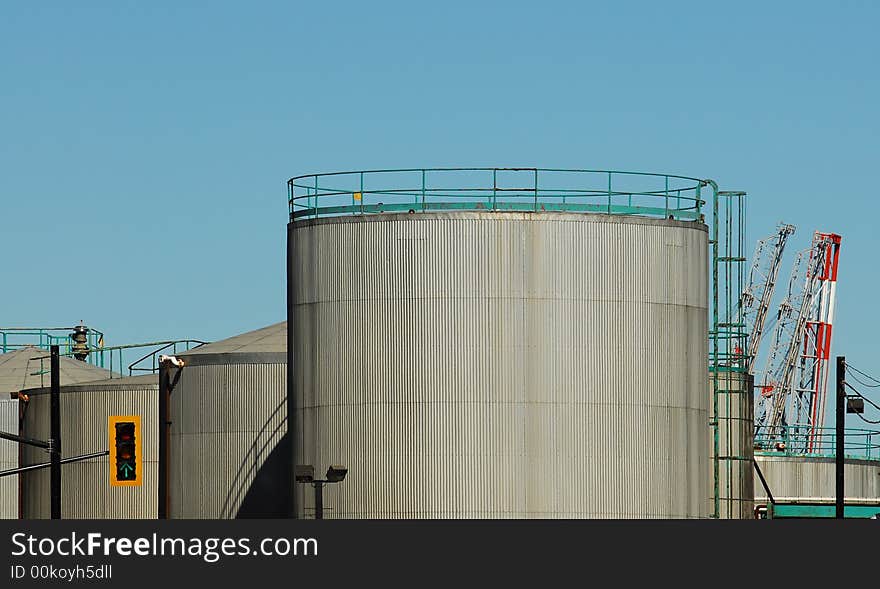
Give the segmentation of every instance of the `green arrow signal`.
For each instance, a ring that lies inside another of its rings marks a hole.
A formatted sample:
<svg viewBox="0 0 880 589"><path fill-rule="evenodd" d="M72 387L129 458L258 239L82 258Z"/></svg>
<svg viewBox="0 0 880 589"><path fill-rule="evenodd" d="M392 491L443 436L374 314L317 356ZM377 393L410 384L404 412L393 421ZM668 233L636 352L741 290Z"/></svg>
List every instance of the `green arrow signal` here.
<svg viewBox="0 0 880 589"><path fill-rule="evenodd" d="M125 463L119 469L122 475L123 480L128 479L130 474L136 469L132 465Z"/></svg>

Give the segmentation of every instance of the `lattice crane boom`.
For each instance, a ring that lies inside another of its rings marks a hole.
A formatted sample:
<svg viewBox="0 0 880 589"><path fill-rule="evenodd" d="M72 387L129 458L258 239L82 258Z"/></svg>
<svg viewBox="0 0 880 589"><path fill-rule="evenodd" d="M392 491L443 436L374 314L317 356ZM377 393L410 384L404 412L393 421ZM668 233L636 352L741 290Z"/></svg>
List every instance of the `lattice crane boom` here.
<svg viewBox="0 0 880 589"><path fill-rule="evenodd" d="M799 360L799 379L796 391L797 409L797 417L796 426L806 439L806 452L812 452L820 438L824 420L825 406L830 358L830 351L839 255L841 237L835 234L817 232L814 236L812 254L815 258L818 274L814 283L816 289L809 315L804 326L803 343Z"/></svg>
<svg viewBox="0 0 880 589"><path fill-rule="evenodd" d="M836 234L815 232L812 247L798 256L789 285L789 294L780 306L777 325L766 370L759 386L763 396L762 412L756 423L756 434L763 430L770 441L783 436L795 445L795 449L807 452L814 450L822 426L824 414L838 261L841 238ZM805 265L803 288L799 291L793 291L802 265ZM779 354L784 347L785 355Z"/></svg>
<svg viewBox="0 0 880 589"><path fill-rule="evenodd" d="M747 332L747 372L754 375L754 367L765 329L766 321L777 280L782 258L788 239L795 231L795 225L781 223L775 234L758 241L749 274L747 284L740 298L740 307Z"/></svg>
<svg viewBox="0 0 880 589"><path fill-rule="evenodd" d="M787 362L791 347L796 345L797 332L796 328L801 312L805 266L810 250L797 252L791 271L785 296L778 307L775 324L765 365L760 377L756 379L757 387L762 395L756 404L759 409L756 419L756 435L760 432L767 434L776 430L770 424L778 424L784 412L784 404L790 385L789 373L786 369L793 365Z"/></svg>
<svg viewBox="0 0 880 589"><path fill-rule="evenodd" d="M805 282L802 290L796 299L799 303L794 318L791 337L783 361L775 374L776 388L773 405L773 411L770 422L770 433L774 436L783 434L792 413L797 413L797 410L791 411L788 405L797 405L797 399L793 393L795 389L794 378L797 371L801 344L813 302L815 287L814 283L818 274L820 262L812 249L804 251L804 256L808 259L805 274Z"/></svg>

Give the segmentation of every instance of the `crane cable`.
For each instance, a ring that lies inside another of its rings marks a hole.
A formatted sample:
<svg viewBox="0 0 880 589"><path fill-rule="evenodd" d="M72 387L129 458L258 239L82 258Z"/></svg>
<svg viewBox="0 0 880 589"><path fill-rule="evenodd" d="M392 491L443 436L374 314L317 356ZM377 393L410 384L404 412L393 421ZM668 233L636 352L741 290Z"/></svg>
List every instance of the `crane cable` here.
<svg viewBox="0 0 880 589"><path fill-rule="evenodd" d="M845 366L849 369L878 384L873 384L865 383L856 377L852 378L864 386L873 388L880 387L880 380L877 379L859 370L850 364L845 362Z"/></svg>

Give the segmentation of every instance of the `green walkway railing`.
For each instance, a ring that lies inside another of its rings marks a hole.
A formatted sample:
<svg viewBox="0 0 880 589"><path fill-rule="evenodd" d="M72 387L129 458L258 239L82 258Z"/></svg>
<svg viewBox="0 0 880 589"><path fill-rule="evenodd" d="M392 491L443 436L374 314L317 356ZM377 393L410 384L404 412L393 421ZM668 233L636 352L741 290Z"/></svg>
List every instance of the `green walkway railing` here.
<svg viewBox="0 0 880 589"><path fill-rule="evenodd" d="M790 426L778 435L758 434L755 439L755 453L770 456L805 456L834 458L836 454L836 430L832 427L817 428L817 435L813 444L814 450L808 453L801 451L805 444L805 436L800 434L794 426ZM880 430L873 430L858 428L846 428L844 432L844 440L845 454L847 458L880 460Z"/></svg>
<svg viewBox="0 0 880 589"><path fill-rule="evenodd" d="M110 378L114 378L124 373L126 362L126 354L130 352L138 353L139 357L128 364L128 375L132 376L141 373L158 373L159 366L158 359L159 355L164 353L174 355L203 345L207 342L199 340L185 339L179 340L168 340L103 347L89 350L89 355L95 365L105 368L111 372ZM63 352L62 356L73 356L73 352ZM144 348L150 349L146 354L142 354Z"/></svg>
<svg viewBox="0 0 880 589"><path fill-rule="evenodd" d="M429 168L343 172L298 176L287 181L290 220L311 219L336 216L374 214L391 212L416 213L431 211L510 211L533 212L556 211L633 215L692 221L703 219L701 190L708 185L706 180L677 175L635 172L567 169L517 168Z"/></svg>
<svg viewBox="0 0 880 589"><path fill-rule="evenodd" d="M118 378L124 376L123 370L125 365L124 353L145 348L151 348L146 354L140 355L140 350L138 359L128 364L128 376L134 376L142 373L151 374L157 374L159 368L158 359L161 353L168 353L172 355L193 349L207 343L200 340L171 340L113 346L89 350L89 357L93 360L92 364L106 369L110 372L109 379ZM49 354L46 350L46 355L35 358L35 364L29 375L36 376L49 375ZM61 352L60 356L73 357L74 352ZM47 382L40 386L48 386Z"/></svg>
<svg viewBox="0 0 880 589"><path fill-rule="evenodd" d="M71 334L76 327L0 327L0 353L7 353L27 347L36 347L47 350L53 345L58 345L62 355L73 355L74 340L71 338ZM93 328L88 328L85 342L89 349L101 349L104 344L104 333ZM86 360L95 366L103 367L103 360L90 355Z"/></svg>
<svg viewBox="0 0 880 589"><path fill-rule="evenodd" d="M128 374L133 375L141 373L158 373L158 359L161 354L169 354L173 355L190 350L205 344L202 340L188 339L168 340L112 346L106 346L104 342L104 333L89 327L83 349L75 349L71 333L74 328L6 328L0 327L0 353L7 353L27 347L35 347L45 351L45 355L34 358L35 362L29 376L49 375L49 349L51 345L59 345L59 355L72 358L79 354L85 354L84 361L92 365L109 370L112 378L122 375L127 363ZM131 353L137 354L135 361L127 362Z"/></svg>

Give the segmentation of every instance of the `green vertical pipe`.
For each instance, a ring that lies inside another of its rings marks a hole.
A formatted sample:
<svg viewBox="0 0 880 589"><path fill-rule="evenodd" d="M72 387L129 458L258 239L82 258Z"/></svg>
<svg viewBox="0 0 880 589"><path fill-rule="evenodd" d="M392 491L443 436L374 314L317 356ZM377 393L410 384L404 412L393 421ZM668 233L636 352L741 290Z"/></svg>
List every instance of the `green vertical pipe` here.
<svg viewBox="0 0 880 589"><path fill-rule="evenodd" d="M538 209L538 172L536 168L534 171L534 206L536 212Z"/></svg>
<svg viewBox="0 0 880 589"><path fill-rule="evenodd" d="M732 269L730 260L732 256L733 226L732 228L733 219L732 204L733 200L730 196L725 199L725 235L724 256L726 259L724 265L725 303L724 316L725 322L729 324L733 322L733 317L731 307L732 283ZM732 339L729 333L725 339L725 354L729 362L732 358L733 354L732 345ZM731 327L727 326L726 330L731 332Z"/></svg>
<svg viewBox="0 0 880 589"><path fill-rule="evenodd" d="M739 326L743 324L742 310L737 303L728 300L729 304L734 305L732 312L737 313L734 321L738 327L733 328L737 331L736 345L740 347L741 352L735 356L737 384L736 388L736 401L740 403L749 383L748 374L744 370L744 365L741 359L746 351L746 343L742 336L743 330ZM742 264L739 260L743 259L742 229L743 225L742 211L743 197L739 195L736 202L736 228L737 236L735 257L736 279L733 292L738 302L743 287L742 280ZM728 475L727 490L728 496L732 496L733 470L736 464L733 460L728 460ZM732 429L729 422L727 426L728 449L732 446L733 434ZM731 400L728 398L728 416L731 416Z"/></svg>
<svg viewBox="0 0 880 589"><path fill-rule="evenodd" d="M426 181L426 172L423 168L421 171L421 194L422 210L425 211L425 203Z"/></svg>
<svg viewBox="0 0 880 589"><path fill-rule="evenodd" d="M416 194L413 194L413 203L414 205L418 205L419 203L419 196L416 192Z"/></svg>
<svg viewBox="0 0 880 589"><path fill-rule="evenodd" d="M318 177L316 174L314 177L314 208L313 212L314 218L318 218L318 190L319 192L318 183Z"/></svg>
<svg viewBox="0 0 880 589"><path fill-rule="evenodd" d="M564 206L566 202L566 192L564 189L562 193L562 198L563 210L564 210L567 208ZM577 198L576 193L575 194L575 198Z"/></svg>
<svg viewBox="0 0 880 589"><path fill-rule="evenodd" d="M727 512L729 517L733 494L731 486L733 479L733 468L734 466L732 436L732 398L735 393L731 392L734 388L739 389L739 383L731 387L731 385L735 377L738 382L740 378L740 373L731 371L728 375L726 398L725 428L726 446L726 467L727 477L724 492L727 499ZM736 455L740 454L737 451Z"/></svg>
<svg viewBox="0 0 880 589"><path fill-rule="evenodd" d="M611 198L612 199L611 193L612 189L612 181L611 172L608 172L608 187L607 191L608 197L608 214L611 214L612 206Z"/></svg>
<svg viewBox="0 0 880 589"><path fill-rule="evenodd" d="M699 183L696 188L696 206L698 215L701 211L701 186Z"/></svg>
<svg viewBox="0 0 880 589"><path fill-rule="evenodd" d="M668 218L669 214L669 177L665 175L665 187L664 191L665 199L665 214L664 216Z"/></svg>
<svg viewBox="0 0 880 589"><path fill-rule="evenodd" d="M713 500L713 512L716 519L720 517L719 489L719 457L720 447L718 433L718 370L719 366L718 359L718 270L718 239L719 235L718 228L718 193L717 186L713 185L713 220L712 237L712 296L713 322L712 327L713 365L713 417L713 446L714 450L713 463L713 483L714 487Z"/></svg>
<svg viewBox="0 0 880 589"><path fill-rule="evenodd" d="M745 226L745 209L747 201L745 193L741 193L739 197L737 235L738 243L737 266L738 274L736 295L738 300L743 289L745 264L744 236ZM745 335L741 337L742 343L743 359L748 358L748 339ZM739 322L744 323L741 317Z"/></svg>

